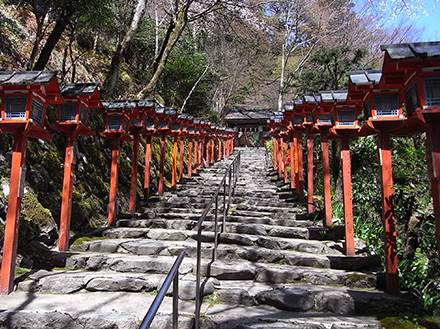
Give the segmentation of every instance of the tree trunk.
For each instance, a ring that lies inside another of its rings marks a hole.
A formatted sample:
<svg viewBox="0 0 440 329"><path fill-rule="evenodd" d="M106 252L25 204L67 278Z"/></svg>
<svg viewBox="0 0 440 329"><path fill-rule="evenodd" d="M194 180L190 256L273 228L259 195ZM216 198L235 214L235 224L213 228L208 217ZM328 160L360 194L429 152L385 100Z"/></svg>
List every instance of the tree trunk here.
<svg viewBox="0 0 440 329"><path fill-rule="evenodd" d="M33 68L35 70L44 70L49 60L53 50L60 39L63 33L70 21L70 19L74 13L74 7L69 6L64 9L61 15L56 22L55 26L48 38L42 50L38 59Z"/></svg>
<svg viewBox="0 0 440 329"><path fill-rule="evenodd" d="M146 8L147 0L138 0L138 1L130 26L125 35L123 39L118 45L115 53L112 59L112 61L104 83L104 89L107 95L113 95L115 89L119 71L120 66L122 62L124 54L129 44L133 38L136 33L141 19L144 14Z"/></svg>
<svg viewBox="0 0 440 329"><path fill-rule="evenodd" d="M180 37L187 23L187 11L188 7L191 2L189 2L183 6L183 7L178 13L175 19L170 21L170 24L167 31L167 34L158 57L157 57L153 66L153 75L146 87L139 92L137 96L140 99L150 98L154 96L154 92L159 79L164 69L168 59L169 55Z"/></svg>
<svg viewBox="0 0 440 329"><path fill-rule="evenodd" d="M36 20L37 26L36 35L31 53L27 66L27 70L31 70L34 64L36 58L43 33L43 27L44 21L46 14L42 15L37 15L36 13Z"/></svg>

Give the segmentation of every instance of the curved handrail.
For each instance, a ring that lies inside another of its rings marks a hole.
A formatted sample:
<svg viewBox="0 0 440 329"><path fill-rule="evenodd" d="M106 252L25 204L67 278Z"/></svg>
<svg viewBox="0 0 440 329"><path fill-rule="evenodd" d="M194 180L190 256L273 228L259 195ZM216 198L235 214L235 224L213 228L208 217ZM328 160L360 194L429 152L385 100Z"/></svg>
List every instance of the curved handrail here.
<svg viewBox="0 0 440 329"><path fill-rule="evenodd" d="M196 295L195 318L195 329L199 328L200 309L201 305L200 287L201 267L201 243L202 225L215 202L214 216L215 214L214 235L214 245L212 261L215 261L217 256L217 250L219 234L218 229L218 198L223 187L223 216L221 233L225 228L226 217L231 201L233 195L233 191L236 185L241 161L241 153L239 152L227 169L225 174L215 192L202 213L196 227L198 231L197 246L196 284ZM228 199L226 203L226 189L228 185ZM227 180L229 184L226 184Z"/></svg>
<svg viewBox="0 0 440 329"><path fill-rule="evenodd" d="M183 250L179 255L169 272L163 284L150 307L141 324L139 329L145 329L149 328L169 288L173 281L173 329L178 329L178 281L179 275L178 271L181 264L183 260L185 252Z"/></svg>

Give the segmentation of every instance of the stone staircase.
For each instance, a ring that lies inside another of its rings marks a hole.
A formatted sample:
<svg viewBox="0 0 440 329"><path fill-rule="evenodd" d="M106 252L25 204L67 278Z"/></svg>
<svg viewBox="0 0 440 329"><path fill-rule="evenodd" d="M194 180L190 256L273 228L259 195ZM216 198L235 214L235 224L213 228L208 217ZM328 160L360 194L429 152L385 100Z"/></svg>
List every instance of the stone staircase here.
<svg viewBox="0 0 440 329"><path fill-rule="evenodd" d="M202 265L204 301L201 308L201 328L238 328L242 329L281 328L381 328L380 322L369 314L413 310L418 305L414 299L404 294L393 296L376 289L378 258L368 254L362 241L356 241L356 256L343 256L343 228L337 227L325 229L315 214L307 214L290 189L282 185L266 167L264 149L241 149L241 169L224 232L220 236L216 262L212 261L214 234L213 215L208 216L202 236ZM0 328L137 328L178 254L184 250L185 258L180 268L179 297L179 328L192 328L194 320L195 278L197 232L195 228L198 220L224 174L227 166L236 155L201 171L191 179L179 184L175 190L166 193L156 202L147 203L140 213L120 216L116 227L98 229L93 236L77 240L68 253L53 252L53 270L33 270L21 278L17 291L10 295L0 297ZM171 297L166 297L151 328L171 328Z"/></svg>

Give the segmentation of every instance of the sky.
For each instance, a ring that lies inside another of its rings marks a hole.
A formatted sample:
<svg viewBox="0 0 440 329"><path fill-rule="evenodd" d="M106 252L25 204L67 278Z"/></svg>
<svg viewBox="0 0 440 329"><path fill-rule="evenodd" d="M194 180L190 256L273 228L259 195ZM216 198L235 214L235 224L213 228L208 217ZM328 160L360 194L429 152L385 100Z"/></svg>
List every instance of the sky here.
<svg viewBox="0 0 440 329"><path fill-rule="evenodd" d="M379 18L378 21L386 23L381 26L388 29L399 25L402 21L424 31L422 31L420 37L416 41L422 42L435 41L440 41L440 0L354 0L356 12L362 11L366 8L371 17Z"/></svg>

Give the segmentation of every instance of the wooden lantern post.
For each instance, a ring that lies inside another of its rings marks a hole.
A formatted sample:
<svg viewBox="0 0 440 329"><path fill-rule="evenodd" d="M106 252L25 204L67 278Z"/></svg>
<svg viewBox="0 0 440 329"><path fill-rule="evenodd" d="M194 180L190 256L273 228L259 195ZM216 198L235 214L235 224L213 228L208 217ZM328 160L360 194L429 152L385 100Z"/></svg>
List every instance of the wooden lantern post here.
<svg viewBox="0 0 440 329"><path fill-rule="evenodd" d="M156 121L155 117L156 113L155 103L154 101L151 105L151 101L139 101L138 106L143 109L143 128L140 133L146 137L145 154L145 167L144 174L143 193L143 197L144 201L148 201L150 194L150 180L151 158L151 146L152 138L156 131Z"/></svg>
<svg viewBox="0 0 440 329"><path fill-rule="evenodd" d="M180 138L180 143L179 152L180 150L179 159L179 181L183 181L183 173L184 167L183 169L184 161L184 138L189 138L188 143L190 144L191 142L191 147L192 149L192 142L191 138L193 131L193 121L194 119L192 115L184 114L180 114L178 118L182 123L181 133L179 134ZM190 159L188 159L188 166L190 169L191 165ZM190 170L188 170L188 179L190 176ZM189 154L191 154L191 150L190 150Z"/></svg>
<svg viewBox="0 0 440 329"><path fill-rule="evenodd" d="M169 117L177 116L176 110L167 110L161 106L160 108L156 108L156 131L155 136L160 137L160 157L159 170L158 193L159 195L163 195L164 175L165 148L166 141L166 137L170 129Z"/></svg>
<svg viewBox="0 0 440 329"><path fill-rule="evenodd" d="M334 127L330 129L330 133L336 138L341 138L342 177L343 199L345 238L345 254L351 256L355 255L353 218L352 201L351 168L351 160L349 146L350 139L357 135L360 130L357 118L361 111L361 107L356 103L349 103L348 98L348 91L325 91L321 93L321 107L326 108L330 110L335 121Z"/></svg>
<svg viewBox="0 0 440 329"><path fill-rule="evenodd" d="M280 144L279 142L280 138L279 133L280 135L280 124L283 117L281 116L280 112L275 112L274 115L271 115L268 121L268 127L270 128L269 135L272 137L273 141L273 170L278 172L279 178L280 176L279 160L280 158Z"/></svg>
<svg viewBox="0 0 440 329"><path fill-rule="evenodd" d="M127 101L114 100L110 101L102 101L103 109L101 111L105 117L105 130L99 134L105 138L112 140L112 149L110 187L109 195L108 218L107 226L113 226L115 223L115 217L117 213L116 204L118 180L119 150L121 140L122 141L130 141L132 140L128 133L130 121L128 113L132 111L136 108L136 102L132 101Z"/></svg>
<svg viewBox="0 0 440 329"><path fill-rule="evenodd" d="M385 255L386 263L386 277L387 291L390 293L398 293L399 291L397 248L395 224L393 184L390 139L390 132L400 127L406 119L402 110L402 98L397 89L390 88L385 79L382 79L382 75L381 71L360 71L358 72L349 72L349 89L357 92L364 91L365 95L364 110L364 116L366 120L360 132L360 135L366 135L377 134L378 138L379 166L380 164L382 199L382 218L384 230Z"/></svg>
<svg viewBox="0 0 440 329"><path fill-rule="evenodd" d="M173 137L173 150L172 157L173 161L172 166L172 172L171 187L175 189L177 182L177 160L178 142L178 138L181 133L181 126L182 122L178 118L177 110L175 114L170 114L169 116L170 136Z"/></svg>
<svg viewBox="0 0 440 329"><path fill-rule="evenodd" d="M200 137L201 125L202 121L199 119L194 119L194 146L194 151L193 160L194 158L193 173L195 174L199 168L199 143Z"/></svg>
<svg viewBox="0 0 440 329"><path fill-rule="evenodd" d="M89 113L91 108L103 108L99 99L98 84L92 83L82 83L80 84L70 84L62 85L60 90L65 102L64 104L59 104L57 108L57 123L49 125L51 129L62 132L66 134L66 146L64 167L63 190L60 217L60 223L58 247L59 251L65 251L69 249L70 228L72 201L72 196L74 180L74 170L76 162L77 148L77 136L82 135L91 136L96 134L87 127Z"/></svg>
<svg viewBox="0 0 440 329"><path fill-rule="evenodd" d="M0 124L1 131L13 134L14 138L10 181L4 240L0 282L0 294L6 295L12 292L14 285L15 267L17 255L21 203L24 192L24 187L26 167L25 163L27 138L51 139L53 136L44 129L44 120L48 104L61 104L63 101L56 78L56 72L26 71L28 72L0 72L1 119Z"/></svg>
<svg viewBox="0 0 440 329"><path fill-rule="evenodd" d="M192 175L192 167L193 153L192 155L194 142L193 143L195 132L195 120L192 115L187 128L188 140L188 171L187 175L190 179Z"/></svg>
<svg viewBox="0 0 440 329"><path fill-rule="evenodd" d="M133 111L129 112L130 123L129 127L129 131L133 136L133 148L132 152L131 175L130 193L129 208L129 213L134 213L136 210L136 199L137 197L136 192L138 172L139 160L139 150L140 136L145 130L145 121L148 117L143 113L154 108L154 101L146 101L142 100L136 102L136 106Z"/></svg>
<svg viewBox="0 0 440 329"><path fill-rule="evenodd" d="M394 83L400 90L405 102L406 113L408 120L398 129L392 131L392 135L407 135L423 131L427 131L427 148L426 154L428 166L428 175L430 179L436 229L437 247L438 256L440 257L440 100L438 96L440 91L440 74L438 70L440 63L439 42L427 42L423 43L410 43L386 45L380 47L385 53L381 79L387 80L387 84ZM391 79L396 75L400 76L401 80Z"/></svg>

